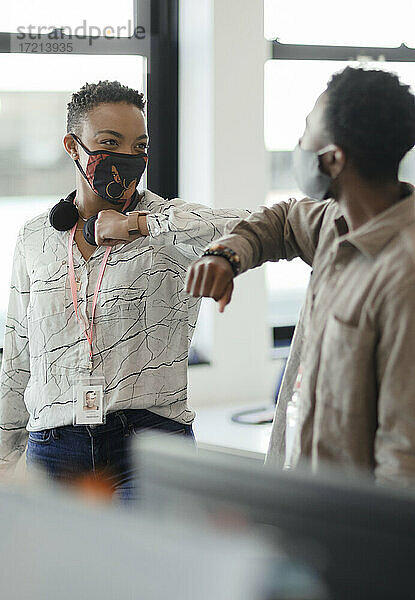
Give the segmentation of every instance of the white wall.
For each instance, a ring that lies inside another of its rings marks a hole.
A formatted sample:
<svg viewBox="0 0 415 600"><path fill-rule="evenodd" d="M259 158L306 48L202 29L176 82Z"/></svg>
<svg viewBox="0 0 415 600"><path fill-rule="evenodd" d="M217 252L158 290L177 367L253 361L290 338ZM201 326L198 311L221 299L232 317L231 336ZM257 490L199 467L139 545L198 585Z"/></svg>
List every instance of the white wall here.
<svg viewBox="0 0 415 600"><path fill-rule="evenodd" d="M216 207L232 207L255 208L265 202L267 174L263 127L264 117L264 76L265 44L263 33L263 2L255 0L180 0L180 114L179 193L182 198L207 204ZM267 323L268 303L264 271L257 269L237 278L233 300L223 315L219 315L216 305L210 299L210 314L206 317L211 335L211 365L192 367L189 371L189 403L196 408L213 404L263 404L272 400L280 363L270 359L271 330Z"/></svg>

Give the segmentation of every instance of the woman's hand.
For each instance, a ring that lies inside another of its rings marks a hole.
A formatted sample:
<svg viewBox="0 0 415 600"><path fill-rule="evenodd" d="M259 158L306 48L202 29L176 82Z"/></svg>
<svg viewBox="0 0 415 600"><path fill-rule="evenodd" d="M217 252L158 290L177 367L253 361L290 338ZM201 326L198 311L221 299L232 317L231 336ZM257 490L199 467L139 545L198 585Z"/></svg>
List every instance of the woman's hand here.
<svg viewBox="0 0 415 600"><path fill-rule="evenodd" d="M199 259L192 264L188 270L185 285L186 292L195 297L213 297L219 304L219 312L223 312L226 305L230 302L233 290L233 279L234 277L231 265L225 258L217 256L207 256Z"/></svg>
<svg viewBox="0 0 415 600"><path fill-rule="evenodd" d="M99 212L95 224L95 241L98 246L102 245L107 246L113 246L117 244L132 241L144 235L148 235L148 231L146 223L146 217L143 210L139 212L143 213L136 217L136 222L139 229L139 233L129 234L129 220L128 216L114 210L110 209Z"/></svg>

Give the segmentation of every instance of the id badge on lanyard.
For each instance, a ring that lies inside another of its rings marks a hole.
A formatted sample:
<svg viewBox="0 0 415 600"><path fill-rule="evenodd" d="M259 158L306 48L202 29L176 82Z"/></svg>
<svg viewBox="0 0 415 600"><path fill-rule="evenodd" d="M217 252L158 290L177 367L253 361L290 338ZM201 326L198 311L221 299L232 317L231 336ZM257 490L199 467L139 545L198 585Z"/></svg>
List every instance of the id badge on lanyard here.
<svg viewBox="0 0 415 600"><path fill-rule="evenodd" d="M74 403L74 425L81 425L104 424L105 418L103 397L104 389L104 382L102 378L83 377L78 384L76 397Z"/></svg>
<svg viewBox="0 0 415 600"><path fill-rule="evenodd" d="M75 225L70 233L68 247L68 261L70 285L75 315L86 338L89 346L89 375L82 376L77 385L76 393L74 393L73 421L74 425L89 425L102 424L105 422L104 399L104 392L105 382L103 377L99 376L93 376L93 329L96 306L99 292L111 247L107 248L102 261L100 271L94 293L90 322L85 327L85 323L80 319L78 312L78 300L73 257L73 243L77 225Z"/></svg>

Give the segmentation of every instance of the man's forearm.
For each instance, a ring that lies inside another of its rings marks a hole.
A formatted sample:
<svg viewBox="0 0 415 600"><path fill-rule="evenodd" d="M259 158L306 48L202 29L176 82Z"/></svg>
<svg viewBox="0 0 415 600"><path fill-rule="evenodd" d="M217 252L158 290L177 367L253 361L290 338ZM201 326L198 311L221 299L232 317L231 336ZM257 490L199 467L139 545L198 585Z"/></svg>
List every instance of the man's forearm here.
<svg viewBox="0 0 415 600"><path fill-rule="evenodd" d="M265 207L235 224L230 224L226 227L225 235L219 238L216 243L231 249L240 257L240 272L262 265L265 261L275 261L283 259L291 260L296 257L301 257L307 264L312 264L319 237L321 226L329 204L324 202L317 202L306 199L300 201L291 198L285 202L278 203L269 208Z"/></svg>

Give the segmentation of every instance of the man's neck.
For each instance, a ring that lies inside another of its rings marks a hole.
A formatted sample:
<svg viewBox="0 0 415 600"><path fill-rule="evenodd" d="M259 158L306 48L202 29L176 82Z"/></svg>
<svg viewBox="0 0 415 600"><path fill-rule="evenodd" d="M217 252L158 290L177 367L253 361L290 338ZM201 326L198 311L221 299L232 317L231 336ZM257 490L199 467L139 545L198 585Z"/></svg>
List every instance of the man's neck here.
<svg viewBox="0 0 415 600"><path fill-rule="evenodd" d="M125 202L115 205L108 202L93 192L93 191L85 180L77 177L77 191L75 201L77 207L80 215L83 219L87 219L98 214L101 211L111 209L121 212Z"/></svg>
<svg viewBox="0 0 415 600"><path fill-rule="evenodd" d="M351 230L356 229L391 207L399 201L402 197L402 183L398 181L387 183L380 185L369 185L365 182L355 180L346 190L342 190L338 197L338 203L341 208Z"/></svg>

